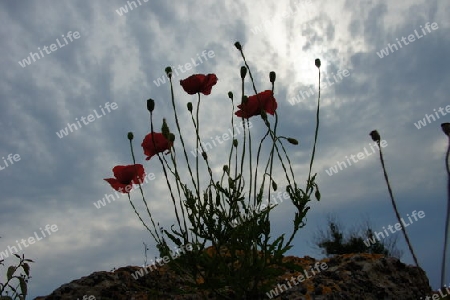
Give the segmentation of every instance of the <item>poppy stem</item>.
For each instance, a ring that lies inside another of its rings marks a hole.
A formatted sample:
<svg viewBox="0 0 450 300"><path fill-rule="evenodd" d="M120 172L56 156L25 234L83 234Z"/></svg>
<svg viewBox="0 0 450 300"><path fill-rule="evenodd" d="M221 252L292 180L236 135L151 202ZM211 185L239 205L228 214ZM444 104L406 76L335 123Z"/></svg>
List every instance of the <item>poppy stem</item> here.
<svg viewBox="0 0 450 300"><path fill-rule="evenodd" d="M182 136L178 118L174 99L174 95L172 78L170 75L169 80L170 80L171 96L172 105L174 112L176 124L179 135L183 150L189 172L192 179L192 181L198 197L200 197L200 193L199 188L196 184L189 161L184 141Z"/></svg>
<svg viewBox="0 0 450 300"><path fill-rule="evenodd" d="M447 206L446 220L445 229L444 244L442 261L441 274L441 287L444 287L445 281L445 274L446 266L447 262L446 262L448 242L449 235L450 219L450 171L449 167L450 145L450 135L448 139L448 144L445 161L446 167L447 177L447 195L448 199Z"/></svg>
<svg viewBox="0 0 450 300"><path fill-rule="evenodd" d="M245 153L245 149L247 138L247 133L245 119L243 116L241 119L241 123L243 126L242 131L243 129L244 135L244 140L242 144L242 148L241 167L241 171L240 175L244 175L244 165ZM241 76L241 98L243 103L245 95L245 93L244 95L245 89L245 78ZM242 180L239 180L239 184L237 189L238 191L242 188L241 187ZM252 170L250 167L250 182L252 182L251 178L252 174ZM249 202L250 204L250 199Z"/></svg>
<svg viewBox="0 0 450 300"><path fill-rule="evenodd" d="M388 177L386 170L383 156L380 144L380 140L379 139L375 142L377 142L380 156L380 160L381 162L385 180L387 184L388 190L391 200L392 205L398 221L401 225L402 231L414 261L417 267L420 267L416 256L414 252L410 241L405 228L402 223L400 215L398 211L397 205L396 205L392 190L389 182Z"/></svg>
<svg viewBox="0 0 450 300"><path fill-rule="evenodd" d="M259 160L262 147L264 140L266 139L270 132L270 129L268 129L268 130L261 140L259 144L256 159L255 178L254 183L255 196L254 197L254 205L256 205L258 196L256 193L257 178L258 172ZM259 194L262 194L262 185L260 190Z"/></svg>
<svg viewBox="0 0 450 300"><path fill-rule="evenodd" d="M319 67L319 87L318 98L316 116L316 124L314 142L311 159L310 162L309 172L306 190L306 194L308 194L309 189L313 186L310 184L312 167L315 155L317 141L318 135L319 124L320 120L319 118L320 102L321 85L320 84L321 73Z"/></svg>
<svg viewBox="0 0 450 300"><path fill-rule="evenodd" d="M246 140L247 136L246 135L245 120L243 116L241 118L241 123L243 126L243 140L242 153L240 165L240 175L244 174L243 173L243 170L245 154L246 144ZM245 98L244 90L245 86L243 77L241 77L241 105L244 105L244 96ZM242 182L242 180L239 180L239 184L237 188L238 192L240 190ZM250 170L250 174L252 172L251 168ZM241 52L242 54L242 49Z"/></svg>
<svg viewBox="0 0 450 300"><path fill-rule="evenodd" d="M249 73L249 74L252 84L255 94L259 94L258 93L256 89L253 77L249 66L247 62L244 54L242 49L239 50L244 61L244 63Z"/></svg>
<svg viewBox="0 0 450 300"><path fill-rule="evenodd" d="M234 108L235 110L233 98L231 97L232 108L231 113L232 134L232 138L233 140L235 135L234 120ZM231 171L231 164L232 156L234 148L233 142L231 142L230 152L228 161L229 173L230 175ZM235 165L235 176L238 176L236 175L237 171L237 165ZM223 176L221 182L222 185L223 180Z"/></svg>
<svg viewBox="0 0 450 300"><path fill-rule="evenodd" d="M198 98L196 114L196 137L197 135L196 142L196 149L199 149L199 142L200 130L199 125L200 127L199 121L199 117L200 99L201 101L200 93L198 93ZM199 155L197 155L196 158L196 170L197 186L199 191L201 190L200 186L199 173ZM200 194L198 194L198 199L200 202ZM203 151L202 154L203 156Z"/></svg>
<svg viewBox="0 0 450 300"><path fill-rule="evenodd" d="M146 209L149 215L153 226L155 230L156 235L158 238L157 240L151 231L150 230L151 235L159 242L160 242L160 237L157 230L153 219L143 192L143 191L140 179L139 182L139 189L142 196L143 201L146 207ZM136 165L136 162L133 147L132 141L130 138L129 143L130 141L130 147L133 161L133 165ZM137 214L137 212L134 206L131 201L131 199L129 193L128 194L129 200L135 211ZM143 222L141 218L138 213L138 216L141 220ZM146 224L145 226L149 231L149 229ZM151 111L150 114L152 114Z"/></svg>
<svg viewBox="0 0 450 300"><path fill-rule="evenodd" d="M159 235L157 239L151 230L146 224L143 220L140 215L137 211L134 205L131 200L129 192L127 195L130 203L135 212L140 220L144 226L150 233L155 240L156 241L159 243L160 242ZM157 233L156 229L155 227L155 232Z"/></svg>
<svg viewBox="0 0 450 300"><path fill-rule="evenodd" d="M197 135L197 145L201 146L200 147L202 152L200 152L197 148L197 156L202 153L204 152L206 153L205 149L202 144L201 139L199 135ZM210 177L212 183L214 183L213 175L206 155L205 161L207 165L208 170ZM191 119L197 134L197 127L196 122L191 112Z"/></svg>
<svg viewBox="0 0 450 300"><path fill-rule="evenodd" d="M276 144L277 139L276 135L272 129L270 128L270 124L266 118L264 122L268 128L273 141L274 142L278 157L285 172L288 183L291 184L290 181L288 174L287 176L287 171L283 161L279 152L278 146ZM255 93L258 100L259 101L260 101L255 85L253 77L249 66L247 62L244 54L242 48L239 49L239 50L244 61L244 63L248 71L252 84ZM274 90L274 83L272 83L272 94ZM269 193L269 203L270 201L270 191ZM272 154L273 156L273 150L272 152L271 156ZM264 182L264 177L263 179L263 184ZM267 169L266 167L266 171L267 173ZM319 79L320 81L320 76Z"/></svg>
<svg viewBox="0 0 450 300"><path fill-rule="evenodd" d="M320 66L320 62L318 66L316 61L316 66L318 67L319 73L318 81L319 87L317 107L316 116L316 124L314 142L310 164L308 177L306 185L306 190L304 193L300 188L299 192L300 192L309 199L311 193L313 193L309 191L315 188L318 193L317 184L311 182L311 175L312 167L315 155L316 146L317 142L319 125L320 120L319 116L320 108L320 98L321 88L320 81L321 77ZM294 221L294 229L285 247L289 247L295 235L299 229L300 223L296 224L296 221ZM297 219L298 214L302 214L302 206L305 205L300 202L295 204L294 199L291 199L293 203L298 209L298 213L295 214ZM298 190L296 183L294 179L294 187L295 185L293 192ZM300 199L304 196L298 195ZM289 159L288 157L289 165L290 163ZM290 189L292 190L292 185Z"/></svg>

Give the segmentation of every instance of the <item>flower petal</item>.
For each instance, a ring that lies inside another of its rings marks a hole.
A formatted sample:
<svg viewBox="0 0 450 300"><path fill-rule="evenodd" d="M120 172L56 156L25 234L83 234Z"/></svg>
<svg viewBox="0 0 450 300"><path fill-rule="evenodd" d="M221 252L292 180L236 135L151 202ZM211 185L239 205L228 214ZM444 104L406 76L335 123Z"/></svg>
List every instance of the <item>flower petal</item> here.
<svg viewBox="0 0 450 300"><path fill-rule="evenodd" d="M194 74L183 80L180 80L180 83L184 90L189 94L203 93L205 95L209 95L213 86L217 83L217 76L214 74L210 74L206 75L202 74Z"/></svg>

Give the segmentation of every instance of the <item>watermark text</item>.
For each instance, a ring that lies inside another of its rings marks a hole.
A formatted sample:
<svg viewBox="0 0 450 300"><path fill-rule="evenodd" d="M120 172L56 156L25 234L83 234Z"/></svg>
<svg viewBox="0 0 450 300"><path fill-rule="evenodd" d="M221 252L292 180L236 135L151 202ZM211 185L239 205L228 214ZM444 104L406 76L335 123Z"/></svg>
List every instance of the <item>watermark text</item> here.
<svg viewBox="0 0 450 300"><path fill-rule="evenodd" d="M406 227L414 223L412 219L411 220L411 216L417 223L418 219L418 216L420 220L421 219L425 217L425 215L424 211L413 211L410 216L408 213L407 216L408 220L406 222L403 217L400 219L401 223L396 223L394 226L390 225L386 229L383 225L383 232L376 232L375 231L374 236L370 237L364 241L364 244L369 248L371 244L375 244L376 242L375 237L379 241L388 237L389 237L389 232L393 234L398 231L402 230L402 226Z"/></svg>
<svg viewBox="0 0 450 300"><path fill-rule="evenodd" d="M190 62L188 62L183 65L180 64L176 67L171 67L172 69L172 78L174 78L174 75L179 76L181 72L183 74L190 70L194 67L194 68L207 61L208 61L208 58L214 58L215 54L213 50L203 50L203 51L200 56L198 52L196 55L196 58L191 58ZM156 86L158 87L170 81L166 74L162 76L153 81Z"/></svg>
<svg viewBox="0 0 450 300"><path fill-rule="evenodd" d="M80 34L77 30L72 33L72 31L68 31L67 36L62 35L62 37L65 43L61 43L58 37L56 40L57 44L54 43L49 46L50 47L44 46L42 50L39 46L38 49L38 53L36 52L37 53L30 52L29 56L21 61L18 62L21 67L24 68L29 65L33 62L42 58L45 56L43 52L43 49L47 55L69 44L70 43L66 40L69 39L71 43L75 40L80 38Z"/></svg>
<svg viewBox="0 0 450 300"><path fill-rule="evenodd" d="M297 285L302 282L314 276L322 271L326 270L328 269L328 265L324 262L320 263L321 262L316 262L314 267L311 267L309 273L306 269L295 278L294 276L291 276L290 280L286 280L286 284L279 284L273 289L266 293L266 294L269 298L270 299L274 299L272 298L277 297L282 293L292 288L291 282L295 285Z"/></svg>
<svg viewBox="0 0 450 300"><path fill-rule="evenodd" d="M375 53L381 58L385 57L399 49L397 45L401 48L402 48L402 43L399 41L401 40L402 41L404 46L408 45L416 40L416 36L418 40L419 39L427 35L427 30L429 34L430 33L431 33L430 27L432 30L436 30L439 28L437 23L435 22L432 23L428 22L424 25L424 29L422 25L420 27L423 34L424 35L420 35L417 30L418 29L414 30L414 34L410 34L407 38L403 36L402 37L400 40L396 38L397 44L395 43L392 44L388 43L387 47L382 49L378 52ZM409 42L405 41L408 40Z"/></svg>
<svg viewBox="0 0 450 300"><path fill-rule="evenodd" d="M331 176L334 174L337 174L340 170L342 171L345 167L345 169L352 165L352 160L355 164L356 163L360 160L362 160L376 152L376 149L380 149L377 143L369 143L370 148L373 152L369 152L365 146L364 148L364 152L359 152L355 155L350 155L350 160L347 155L346 157L345 155L346 160L341 162L337 161L337 164L332 167L328 168L330 169L325 170L328 175ZM386 140L381 140L379 145L383 148L387 146L388 145Z"/></svg>
<svg viewBox="0 0 450 300"><path fill-rule="evenodd" d="M4 167L2 167L1 161L0 164L0 171L5 169L9 166L14 164L14 162L16 162L20 161L21 158L19 154L14 154L14 156L11 152L7 157L6 160L3 156L2 158L4 165ZM9 160L9 165L8 163Z"/></svg>
<svg viewBox="0 0 450 300"><path fill-rule="evenodd" d="M94 114L90 114L86 117L82 116L78 121L78 118L75 118L76 123L67 123L67 126L63 129L62 129L58 132L56 132L56 135L61 139L66 136L70 134L68 133L74 132L74 130L78 130L79 128L83 127L80 121L81 120L84 125L87 125L102 117L106 115L105 109L109 114L112 110L117 110L118 106L116 102L111 102L113 103L106 102L102 108L102 105L99 106L102 114L99 114L96 109L93 110Z"/></svg>
<svg viewBox="0 0 450 300"><path fill-rule="evenodd" d="M22 246L25 248L30 246L31 245L36 243L36 241L39 241L46 237L51 235L52 232L57 232L58 228L56 224L51 225L47 224L44 228L45 229L39 228L40 230L41 235L40 235L36 232L34 232L34 236L28 237L28 239L21 239L21 241L16 240L17 246L8 246L6 250L4 251L0 251L0 260L7 258L11 255L11 256L23 250Z"/></svg>

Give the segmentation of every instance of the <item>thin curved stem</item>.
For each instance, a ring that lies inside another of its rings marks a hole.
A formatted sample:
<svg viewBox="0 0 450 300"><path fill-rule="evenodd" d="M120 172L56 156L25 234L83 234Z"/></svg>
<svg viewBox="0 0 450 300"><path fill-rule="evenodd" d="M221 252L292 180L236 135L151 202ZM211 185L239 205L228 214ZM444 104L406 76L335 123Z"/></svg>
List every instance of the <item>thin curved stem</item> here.
<svg viewBox="0 0 450 300"><path fill-rule="evenodd" d="M380 159L382 166L385 179L385 180L387 184L388 190L395 213L398 221L401 225L402 231L403 233L409 249L411 253L415 263L417 267L420 267L416 256L414 252L410 241L402 222L401 223L401 218L396 204L388 178L388 177L385 166L383 155L381 150L380 141L378 140L377 142L379 150L380 155Z"/></svg>
<svg viewBox="0 0 450 300"><path fill-rule="evenodd" d="M170 80L171 94L172 105L174 112L176 124L179 135L183 150L189 172L195 189L196 189L197 195L199 198L200 196L199 187L196 185L190 165L184 141L182 136L178 118L175 104L173 88L172 78L170 75L169 80Z"/></svg>
<svg viewBox="0 0 450 300"><path fill-rule="evenodd" d="M174 206L175 213L180 230L181 232L182 230L181 225L177 208L175 204L175 197L174 197L172 188L167 175L167 171L163 161L161 158L160 153L156 154L159 160L163 170L170 194L172 202L173 202ZM150 121L152 140L153 146L156 147L156 143L154 137L154 131L153 124L152 113L150 113Z"/></svg>
<svg viewBox="0 0 450 300"><path fill-rule="evenodd" d="M308 193L310 185L311 174L315 153L317 141L319 125L320 118L319 120L320 102L320 94L321 90L320 81L321 73L319 68L319 84L318 101L316 115L316 124L314 142L313 149L311 158L309 172L306 190L306 194Z"/></svg>
<svg viewBox="0 0 450 300"><path fill-rule="evenodd" d="M140 192L142 196L142 199L145 205L153 226L155 229L156 236L159 238L157 240L151 231L150 232L151 234L154 239L159 242L160 240L160 238L156 229L156 227L151 213L149 209L148 204L145 198L140 181L139 179L139 186ZM129 140L130 144L131 153L132 155L133 165L136 165L136 162L133 147L132 141L131 139ZM149 230L149 229L137 212L136 209L132 203L131 200L129 193L128 194L129 200L133 208L138 215L138 216L144 224L145 227Z"/></svg>
<svg viewBox="0 0 450 300"><path fill-rule="evenodd" d="M445 161L448 180L447 178L447 195L448 199L447 206L446 223L445 228L444 245L443 252L442 264L441 273L441 286L439 287L444 287L445 281L445 276L446 264L447 264L446 260L449 234L450 220L450 170L449 166L450 146L450 135L449 138L449 143L447 149Z"/></svg>
<svg viewBox="0 0 450 300"><path fill-rule="evenodd" d="M199 116L200 98L200 93L198 93L198 100L196 114L196 124L197 122L196 131L197 138L196 141L196 149L199 149L199 138L198 140L199 134L199 130L200 130L198 122L199 122ZM200 202L200 194L201 188L200 190L199 173L199 162L198 160L199 158L197 154L196 159L196 175L198 191L198 199Z"/></svg>

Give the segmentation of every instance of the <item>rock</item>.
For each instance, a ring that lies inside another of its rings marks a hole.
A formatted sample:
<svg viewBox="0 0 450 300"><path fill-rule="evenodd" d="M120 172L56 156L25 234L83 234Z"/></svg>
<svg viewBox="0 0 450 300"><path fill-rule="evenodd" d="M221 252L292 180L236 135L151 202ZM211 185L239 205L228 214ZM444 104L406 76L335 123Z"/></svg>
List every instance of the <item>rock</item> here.
<svg viewBox="0 0 450 300"><path fill-rule="evenodd" d="M374 254L345 254L319 260L307 256L302 258L287 256L283 260L303 267L303 272L296 271L284 268L285 273L278 278L278 283L272 289L271 297L275 299L293 299L327 300L350 299L379 300L402 299L400 300L417 299L430 295L432 291L425 273L422 269L406 265L395 258ZM83 299L83 295L94 296L96 300L122 300L173 299L204 299L201 293L184 285L178 276L166 266L161 267L136 280L131 276L141 267L130 266L120 268L112 272L95 272L90 275L63 285L48 296L35 298L35 300L48 300ZM204 296L208 299L216 299L211 292L204 292ZM269 294L265 294L264 299L270 299ZM181 295L182 290L186 293Z"/></svg>

